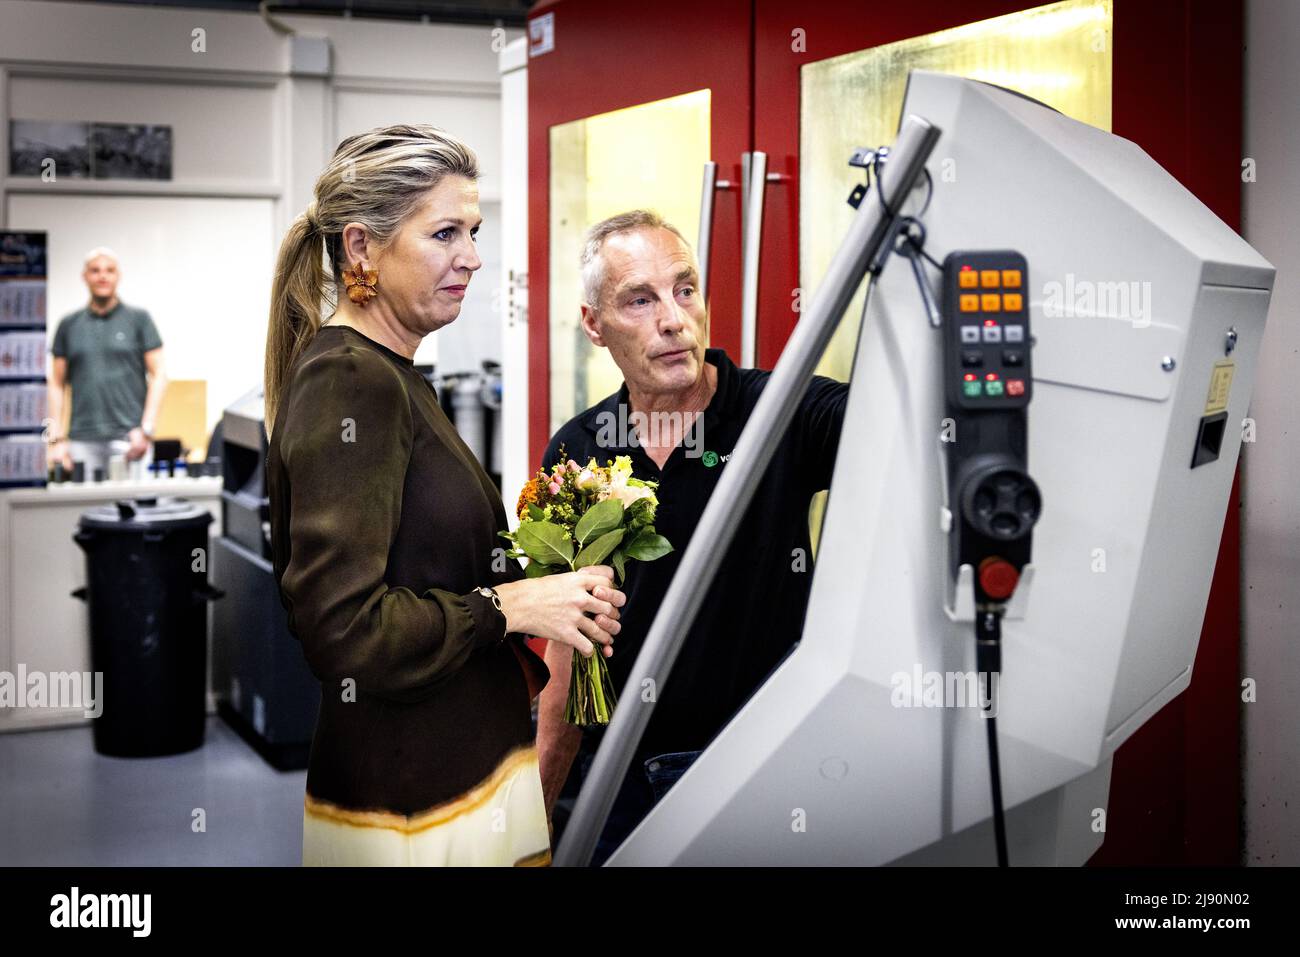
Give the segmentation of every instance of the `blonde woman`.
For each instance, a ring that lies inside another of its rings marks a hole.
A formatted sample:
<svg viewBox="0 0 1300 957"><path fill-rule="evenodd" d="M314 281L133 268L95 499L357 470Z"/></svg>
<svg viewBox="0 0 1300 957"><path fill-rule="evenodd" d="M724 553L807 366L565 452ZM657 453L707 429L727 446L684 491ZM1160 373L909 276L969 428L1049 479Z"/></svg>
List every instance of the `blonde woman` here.
<svg viewBox="0 0 1300 957"><path fill-rule="evenodd" d="M267 471L274 567L290 626L323 690L306 783L303 864L472 865L549 864L550 841L532 733L530 703L548 677L543 663L521 640L526 633L609 656L623 600L607 567L530 580L498 550L507 521L499 494L452 426L412 358L422 338L456 319L472 276L481 264L474 243L479 224L476 157L464 143L430 126L393 126L347 138L315 185L315 199L289 229L280 251L273 293L265 363L266 417L271 424ZM321 323L321 300L337 304L327 322Z"/></svg>

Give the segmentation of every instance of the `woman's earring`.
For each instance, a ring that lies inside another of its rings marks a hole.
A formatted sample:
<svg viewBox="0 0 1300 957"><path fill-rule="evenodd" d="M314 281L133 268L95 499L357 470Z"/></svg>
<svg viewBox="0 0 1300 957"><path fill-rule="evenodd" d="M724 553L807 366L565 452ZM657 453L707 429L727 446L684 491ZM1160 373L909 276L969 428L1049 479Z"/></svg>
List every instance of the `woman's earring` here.
<svg viewBox="0 0 1300 957"><path fill-rule="evenodd" d="M353 303L360 305L364 305L378 293L376 289L378 270L365 270L360 262L355 268L343 270L343 276L348 296Z"/></svg>

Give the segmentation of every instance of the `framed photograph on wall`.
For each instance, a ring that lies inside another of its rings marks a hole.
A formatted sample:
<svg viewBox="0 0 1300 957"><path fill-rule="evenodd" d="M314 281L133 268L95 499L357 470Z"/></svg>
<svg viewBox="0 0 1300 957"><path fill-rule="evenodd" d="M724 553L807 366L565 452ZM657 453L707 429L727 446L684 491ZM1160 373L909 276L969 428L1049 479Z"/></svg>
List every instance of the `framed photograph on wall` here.
<svg viewBox="0 0 1300 957"><path fill-rule="evenodd" d="M92 176L97 179L135 179L168 180L172 179L172 127L164 125L92 123L90 129L90 151Z"/></svg>
<svg viewBox="0 0 1300 957"><path fill-rule="evenodd" d="M52 122L32 120L11 120L9 170L11 176L39 176L52 174L56 177L87 178L91 176L89 141L91 124L75 122Z"/></svg>
<svg viewBox="0 0 1300 957"><path fill-rule="evenodd" d="M12 120L10 124L10 176L48 176L78 178L172 180L173 133L170 125L61 122L30 120Z"/></svg>

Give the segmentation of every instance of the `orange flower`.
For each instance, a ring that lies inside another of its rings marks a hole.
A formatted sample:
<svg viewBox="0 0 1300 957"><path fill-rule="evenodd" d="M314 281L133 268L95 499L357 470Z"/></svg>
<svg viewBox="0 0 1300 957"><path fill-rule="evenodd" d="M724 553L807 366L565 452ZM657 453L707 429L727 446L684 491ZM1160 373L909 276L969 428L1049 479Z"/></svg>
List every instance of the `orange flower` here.
<svg viewBox="0 0 1300 957"><path fill-rule="evenodd" d="M517 517L523 519L527 513L527 505L532 504L538 504L541 493L541 478L534 478L524 485L518 500L516 511Z"/></svg>

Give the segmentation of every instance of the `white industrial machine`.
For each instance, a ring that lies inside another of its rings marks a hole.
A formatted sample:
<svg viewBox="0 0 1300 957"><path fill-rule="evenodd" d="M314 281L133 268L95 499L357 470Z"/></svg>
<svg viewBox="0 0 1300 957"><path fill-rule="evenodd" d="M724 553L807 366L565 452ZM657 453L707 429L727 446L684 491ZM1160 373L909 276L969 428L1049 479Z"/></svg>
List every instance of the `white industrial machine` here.
<svg viewBox="0 0 1300 957"><path fill-rule="evenodd" d="M801 642L608 862L612 864L992 864L1003 855L1013 865L1082 864L1102 845L1113 751L1190 681L1273 283L1274 268L1138 147L1001 88L946 75L915 71L910 78L897 144L862 161L878 174L812 306L797 328L701 522L628 683L667 675L677 649L767 456L862 275L875 274L861 328L847 413ZM557 855L557 863L586 863L650 708L625 703L616 714Z"/></svg>

